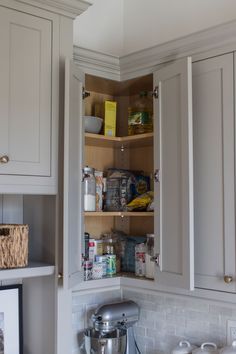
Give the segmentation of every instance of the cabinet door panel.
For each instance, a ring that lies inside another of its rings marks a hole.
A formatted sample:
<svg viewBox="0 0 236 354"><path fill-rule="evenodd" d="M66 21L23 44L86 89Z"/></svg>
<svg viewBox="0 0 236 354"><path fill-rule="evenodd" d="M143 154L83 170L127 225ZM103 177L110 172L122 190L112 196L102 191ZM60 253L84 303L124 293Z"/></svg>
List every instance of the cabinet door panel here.
<svg viewBox="0 0 236 354"><path fill-rule="evenodd" d="M191 75L191 58L186 58L159 70L154 75L154 85L159 87L159 98L155 103L155 112L158 118L155 124L155 139L154 154L155 168L160 169L160 183L156 183L155 196L157 207L155 211L155 234L160 237L160 267L157 274L157 282L166 285L190 289L194 288L193 279L193 193L192 168L192 98Z"/></svg>
<svg viewBox="0 0 236 354"><path fill-rule="evenodd" d="M64 254L64 261L63 265L64 269L64 286L71 287L77 284L83 280L82 256L84 228L83 221L83 201L82 178L83 156L83 145L84 147L83 134L82 105L82 93L84 82L84 75L73 62L67 59L65 69L65 120L64 143L64 244L63 248Z"/></svg>
<svg viewBox="0 0 236 354"><path fill-rule="evenodd" d="M9 163L0 165L0 174L50 176L51 148L51 91L52 87L51 82L51 67L52 55L51 32L51 21L0 7L0 41L2 46L0 55L1 65L0 98L1 96L0 115L0 155L7 155L9 158Z"/></svg>
<svg viewBox="0 0 236 354"><path fill-rule="evenodd" d="M224 284L224 275L235 275L235 222L234 187L234 131L233 62L233 53L201 61L193 64L193 104L194 160L195 240L195 260L196 286L211 289L215 289L227 291L235 291L235 284Z"/></svg>

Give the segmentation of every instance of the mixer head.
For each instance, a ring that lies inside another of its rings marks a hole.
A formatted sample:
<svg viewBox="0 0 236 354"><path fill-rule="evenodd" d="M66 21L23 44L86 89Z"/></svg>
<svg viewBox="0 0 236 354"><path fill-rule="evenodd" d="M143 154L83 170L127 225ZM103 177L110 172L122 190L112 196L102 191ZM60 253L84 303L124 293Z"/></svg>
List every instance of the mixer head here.
<svg viewBox="0 0 236 354"><path fill-rule="evenodd" d="M134 302L130 300L131 301L124 301L103 305L97 308L95 312L92 317L94 328L99 331L105 332L109 332L113 331L118 328L128 328L138 321L139 317L139 309L138 305Z"/></svg>

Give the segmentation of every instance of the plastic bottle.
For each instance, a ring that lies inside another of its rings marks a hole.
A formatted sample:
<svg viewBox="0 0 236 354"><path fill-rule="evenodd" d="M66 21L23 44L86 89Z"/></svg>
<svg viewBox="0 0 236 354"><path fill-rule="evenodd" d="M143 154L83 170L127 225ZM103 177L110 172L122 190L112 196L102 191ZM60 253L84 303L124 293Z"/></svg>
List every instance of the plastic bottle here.
<svg viewBox="0 0 236 354"><path fill-rule="evenodd" d="M143 278L146 274L146 266L145 259L146 249L146 245L143 243L139 244L138 243L135 247L135 275L138 276L143 276Z"/></svg>
<svg viewBox="0 0 236 354"><path fill-rule="evenodd" d="M141 91L138 98L136 100L133 105L133 106L128 108L128 135L133 135L146 133L154 131L153 130L153 123L152 100L148 100L148 92L146 91Z"/></svg>

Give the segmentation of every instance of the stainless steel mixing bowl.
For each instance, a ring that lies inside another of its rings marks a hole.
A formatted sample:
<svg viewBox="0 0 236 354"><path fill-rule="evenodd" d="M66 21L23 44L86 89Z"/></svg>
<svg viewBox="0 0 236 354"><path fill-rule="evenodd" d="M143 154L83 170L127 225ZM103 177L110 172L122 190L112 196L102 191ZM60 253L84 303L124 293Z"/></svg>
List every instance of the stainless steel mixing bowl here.
<svg viewBox="0 0 236 354"><path fill-rule="evenodd" d="M111 332L107 332L98 331L92 328L87 328L84 333L85 339L85 346L86 354L125 354L126 349L127 337L127 331L123 329L117 329Z"/></svg>

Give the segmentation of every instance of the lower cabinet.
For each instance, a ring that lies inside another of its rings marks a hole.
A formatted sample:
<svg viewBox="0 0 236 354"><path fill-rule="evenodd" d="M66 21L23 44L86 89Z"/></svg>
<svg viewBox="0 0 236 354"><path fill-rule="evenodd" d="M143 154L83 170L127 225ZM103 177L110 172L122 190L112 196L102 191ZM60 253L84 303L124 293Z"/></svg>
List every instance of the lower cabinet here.
<svg viewBox="0 0 236 354"><path fill-rule="evenodd" d="M195 234L195 287L200 288L232 292L236 292L235 265L236 260L235 247L235 147L234 143L235 135L235 95L234 91L235 79L234 53L227 54L193 63L193 141L194 163L194 212Z"/></svg>

